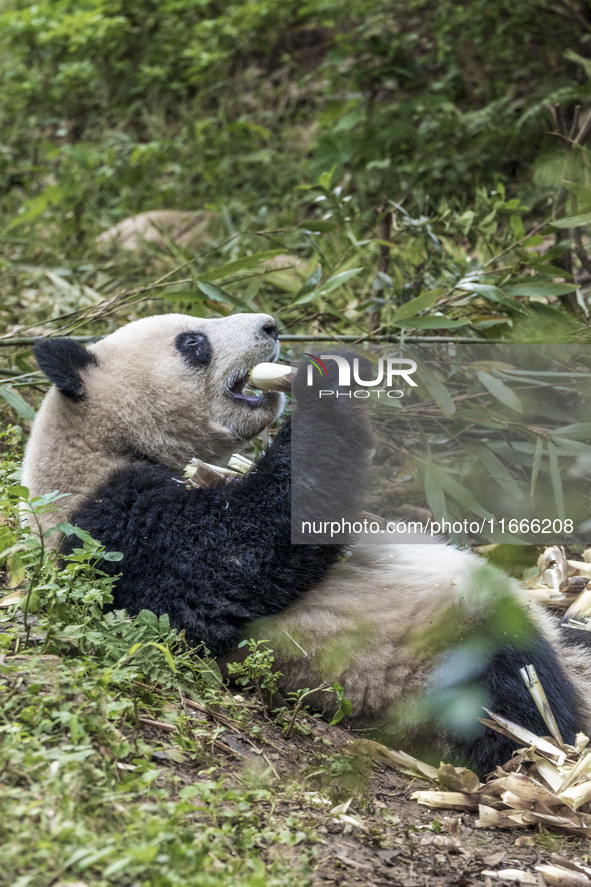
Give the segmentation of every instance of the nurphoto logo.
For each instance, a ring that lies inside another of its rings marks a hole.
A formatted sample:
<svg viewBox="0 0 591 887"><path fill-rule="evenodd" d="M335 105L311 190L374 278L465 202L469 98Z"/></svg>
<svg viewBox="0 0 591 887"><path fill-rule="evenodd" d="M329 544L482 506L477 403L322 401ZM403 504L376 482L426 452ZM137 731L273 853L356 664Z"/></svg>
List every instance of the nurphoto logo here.
<svg viewBox="0 0 591 887"><path fill-rule="evenodd" d="M320 390L319 397L335 396L360 397L369 397L373 388L378 397L382 393L389 397L401 398L405 393L399 389L394 388L394 383L402 380L412 387L418 387L412 376L417 371L417 364L414 360L401 358L378 358L377 374L374 379L365 379L361 378L359 358L348 359L341 355L325 354L317 356L305 352L304 356L309 364L307 371L307 383L310 387L313 383L313 374L315 369L319 371L322 376L327 377L328 373L325 361L334 361L338 368L338 387L349 387L354 383L360 388L353 391L336 391L332 389Z"/></svg>
<svg viewBox="0 0 591 887"><path fill-rule="evenodd" d="M303 356L309 364L307 379L307 384L310 386L311 382L312 371L314 367L319 371L321 375L328 376L328 372L326 367L321 358L312 354L304 352Z"/></svg>

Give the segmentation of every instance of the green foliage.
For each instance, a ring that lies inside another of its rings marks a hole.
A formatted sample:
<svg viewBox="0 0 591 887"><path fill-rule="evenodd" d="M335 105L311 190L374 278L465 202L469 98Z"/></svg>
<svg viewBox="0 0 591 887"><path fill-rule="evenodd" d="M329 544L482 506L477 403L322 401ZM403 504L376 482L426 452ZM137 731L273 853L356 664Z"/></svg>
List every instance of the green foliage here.
<svg viewBox="0 0 591 887"><path fill-rule="evenodd" d="M245 687L254 689L262 704L268 704L278 692L277 682L282 673L275 670L273 652L269 645L269 641L261 639L252 639L241 641L238 648L245 648L249 651L241 660L228 662L227 671L233 682ZM337 709L330 723L335 726L345 717L352 714L352 703L345 695L341 685L336 681L331 687L324 685L312 689L302 688L289 694L289 700L293 708L284 731L284 736L289 736L294 728L298 714L305 704L309 696L320 693L334 693L338 704ZM284 707L275 710L278 717L282 718L290 713Z"/></svg>
<svg viewBox="0 0 591 887"><path fill-rule="evenodd" d="M401 354L417 363L417 387L406 391L402 409L398 401L376 402L372 423L383 443L374 460L372 511L395 516L396 506L410 497L415 504L428 506L435 520L449 522L442 532L458 542L491 541L537 542L562 536L582 540L591 505L582 481L583 463L591 456L588 390L589 364L586 346L447 344L431 343L428 347L407 344ZM395 483L384 496L380 491L393 476L404 484L399 499ZM465 526L452 532L449 521Z"/></svg>
<svg viewBox="0 0 591 887"><path fill-rule="evenodd" d="M0 44L4 61L0 66L0 79L4 100L0 121L5 143L0 159L0 181L6 188L23 185L27 200L14 216L12 227L31 232L49 219L60 219L61 243L81 242L114 217L167 203L182 207L235 196L253 175L259 179L263 203L273 194L277 198L289 180L287 170L279 182L271 165L283 145L274 115L279 99L274 89L266 96L264 79L271 56L282 58L281 46L292 28L310 24L329 27L344 16L340 4L333 2L307 9L299 3L232 2L221 9L201 0L171 0L158 4L145 0L131 7L120 0L44 0L34 5L14 0L4 3L0 15ZM229 85L235 71L253 97L245 104Z"/></svg>
<svg viewBox="0 0 591 887"><path fill-rule="evenodd" d="M534 3L478 2L465 5L446 0L435 7L424 0L405 5L403 25L399 5L375 3L364 21L339 37L339 46L328 60L329 71L334 66L330 104L325 108L313 160L319 169L335 164L354 173L360 189L370 195L409 195L424 208L443 197L472 191L474 182L491 187L501 179L507 182L555 142L547 133L548 106L554 101L570 102L588 100L589 92L579 70L565 63L565 57L576 62L572 52L573 22L544 0ZM586 39L583 34L578 44L585 56Z"/></svg>
<svg viewBox="0 0 591 887"><path fill-rule="evenodd" d="M351 715L353 713L353 709L351 701L345 697L343 688L337 681L333 685L332 689L336 695L338 703L338 708L330 723L333 725L340 723L341 720L347 716Z"/></svg>
<svg viewBox="0 0 591 887"><path fill-rule="evenodd" d="M0 154L0 191L11 234L55 238L63 247L86 246L97 231L125 215L160 206L191 209L211 205L249 214L258 226L272 214L295 210L292 188L334 167L353 182L360 208L369 209L386 196L405 205L411 214L432 212L442 199L469 206L477 186L489 189L517 179L528 193L528 168L533 162L563 150L548 130L548 107L561 103L566 111L589 98L587 45L576 2L562 17L548 0L515 4L479 1L466 6L446 0L435 8L424 0L393 4L378 0L358 0L345 6L332 0L276 3L233 0L219 8L207 0L142 0L131 7L120 0L44 0L32 5L21 0L5 0L0 9L0 82L4 99L0 119L4 142ZM549 194L547 187L535 197L536 205Z"/></svg>
<svg viewBox="0 0 591 887"><path fill-rule="evenodd" d="M228 673L234 682L244 687L254 688L261 701L264 702L264 693L272 695L277 692L277 681L281 673L274 671L274 661L273 652L266 641L261 639L257 640L252 639L240 641L239 648L245 648L249 651L241 660L228 663L227 667Z"/></svg>
<svg viewBox="0 0 591 887"><path fill-rule="evenodd" d="M0 275L6 295L0 314L6 323L46 324L49 317L60 317L64 331L108 332L122 317L133 319L138 302L149 301L142 312L169 307L218 317L241 309L275 313L289 332L349 334L463 334L537 341L582 339L587 324L565 314L563 305L580 311L585 300L576 283L587 265L585 226L589 211L589 155L578 135L589 90L587 46L548 4L477 3L478 11L446 1L435 10L423 0L397 6L375 0L276 4L237 0L220 8L191 0L143 1L134 9L113 0L44 0L34 5L5 0L0 21L3 151L0 156L0 204L8 221ZM136 256L119 252L114 263L96 257L93 235L121 217L156 207L215 210L209 239L200 255L168 239ZM0 408L28 422L33 414L20 389L34 381L26 352L20 352L2 374ZM559 107L557 135L548 134L548 106Z"/></svg>

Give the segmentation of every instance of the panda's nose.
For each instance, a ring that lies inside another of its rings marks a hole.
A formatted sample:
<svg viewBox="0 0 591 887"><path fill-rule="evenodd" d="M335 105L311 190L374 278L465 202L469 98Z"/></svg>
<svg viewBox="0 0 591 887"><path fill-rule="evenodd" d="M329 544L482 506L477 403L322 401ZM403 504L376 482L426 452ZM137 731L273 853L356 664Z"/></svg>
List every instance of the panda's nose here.
<svg viewBox="0 0 591 887"><path fill-rule="evenodd" d="M278 339L278 329L277 325L273 320L269 319L270 320L266 320L262 326L262 332L267 335L275 341L279 340Z"/></svg>

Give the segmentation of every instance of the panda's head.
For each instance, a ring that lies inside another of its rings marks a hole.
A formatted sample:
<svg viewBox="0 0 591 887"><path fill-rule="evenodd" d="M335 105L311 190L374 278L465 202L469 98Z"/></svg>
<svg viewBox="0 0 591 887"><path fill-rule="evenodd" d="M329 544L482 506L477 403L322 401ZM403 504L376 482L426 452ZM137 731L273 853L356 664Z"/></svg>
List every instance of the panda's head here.
<svg viewBox="0 0 591 887"><path fill-rule="evenodd" d="M100 455L116 463L124 459L143 456L179 470L193 456L209 461L224 459L239 446L259 433L282 412L283 396L274 392L261 394L243 391L249 369L259 362L276 360L279 352L277 327L270 315L242 314L219 319L201 319L177 313L136 320L87 348L70 339L45 339L37 343L34 351L40 367L55 385L42 407L32 435L57 459L60 453Z"/></svg>

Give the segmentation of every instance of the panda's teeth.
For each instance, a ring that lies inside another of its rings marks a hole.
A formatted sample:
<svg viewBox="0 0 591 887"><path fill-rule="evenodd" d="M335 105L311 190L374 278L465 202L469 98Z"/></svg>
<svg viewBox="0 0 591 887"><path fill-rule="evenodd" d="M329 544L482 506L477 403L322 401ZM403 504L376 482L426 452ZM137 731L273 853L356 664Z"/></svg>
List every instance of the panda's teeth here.
<svg viewBox="0 0 591 887"><path fill-rule="evenodd" d="M235 394L241 394L245 385L247 381L247 374L236 379L229 388L230 391Z"/></svg>

